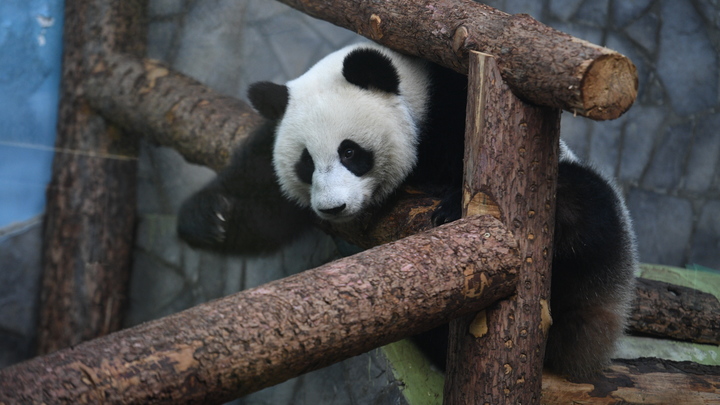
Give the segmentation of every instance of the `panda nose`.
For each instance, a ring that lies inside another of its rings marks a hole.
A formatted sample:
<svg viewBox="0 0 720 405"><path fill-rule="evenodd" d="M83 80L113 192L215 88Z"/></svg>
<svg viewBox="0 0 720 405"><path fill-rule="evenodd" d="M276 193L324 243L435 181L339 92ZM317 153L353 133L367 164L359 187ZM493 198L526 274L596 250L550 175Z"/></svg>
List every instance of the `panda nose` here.
<svg viewBox="0 0 720 405"><path fill-rule="evenodd" d="M319 209L320 212L330 215L334 215L338 214L343 211L346 207L346 204L342 204L342 205L331 208L323 209Z"/></svg>

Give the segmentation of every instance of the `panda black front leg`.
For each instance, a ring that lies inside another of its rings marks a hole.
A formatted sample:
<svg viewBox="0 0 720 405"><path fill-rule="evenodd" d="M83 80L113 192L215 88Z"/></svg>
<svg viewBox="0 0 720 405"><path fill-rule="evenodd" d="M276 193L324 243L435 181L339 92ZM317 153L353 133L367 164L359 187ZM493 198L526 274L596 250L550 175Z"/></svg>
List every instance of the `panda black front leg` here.
<svg viewBox="0 0 720 405"><path fill-rule="evenodd" d="M438 208L433 212L432 217L433 225L438 226L443 224L452 222L461 218L462 214L462 193L461 189L454 189L446 193L445 193Z"/></svg>
<svg viewBox="0 0 720 405"><path fill-rule="evenodd" d="M245 142L237 148L229 165L218 173L218 177L183 203L178 216L178 233L180 237L194 247L232 253L264 254L276 250L293 240L310 228L312 223L311 211L284 198L276 181L272 165L272 152L275 122L268 121L249 135Z"/></svg>

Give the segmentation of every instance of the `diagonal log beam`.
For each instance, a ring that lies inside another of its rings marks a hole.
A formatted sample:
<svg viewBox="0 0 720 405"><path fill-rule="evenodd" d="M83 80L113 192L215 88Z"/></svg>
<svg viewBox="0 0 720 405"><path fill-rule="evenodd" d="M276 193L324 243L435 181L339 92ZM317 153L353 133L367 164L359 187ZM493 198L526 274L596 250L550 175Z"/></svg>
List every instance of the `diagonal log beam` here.
<svg viewBox="0 0 720 405"><path fill-rule="evenodd" d="M142 135L155 144L173 147L190 162L204 165L216 170L225 166L229 161L233 148L245 139L252 130L260 124L262 118L245 102L219 93L191 78L174 71L162 63L154 60L136 58L132 55L121 53L107 53L94 62L85 81L85 90L92 107L129 132Z"/></svg>
<svg viewBox="0 0 720 405"><path fill-rule="evenodd" d="M85 404L89 403L132 404L222 403L430 328L469 311L477 311L512 293L515 288L520 260L513 235L497 220L488 215L459 221L280 280L187 310L177 314L0 370L0 404L23 403Z"/></svg>

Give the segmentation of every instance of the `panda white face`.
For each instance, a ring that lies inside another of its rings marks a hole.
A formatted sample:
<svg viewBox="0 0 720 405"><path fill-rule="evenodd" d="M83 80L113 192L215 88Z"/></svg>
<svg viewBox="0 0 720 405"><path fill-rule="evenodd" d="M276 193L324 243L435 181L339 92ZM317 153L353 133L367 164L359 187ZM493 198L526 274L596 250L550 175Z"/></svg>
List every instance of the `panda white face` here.
<svg viewBox="0 0 720 405"><path fill-rule="evenodd" d="M268 91L250 92L251 101L266 117L278 119L273 156L274 168L284 194L301 205L311 207L320 218L336 222L351 220L370 205L381 202L400 185L413 169L417 159L418 119L423 117L426 100L421 97L428 90L414 91L401 79L408 69L421 70L410 59L402 60L402 55L382 53L371 44L346 48L329 55L300 77L271 91L283 95L285 106L277 107L278 102L272 102L274 108L262 108ZM426 87L427 81L416 79L408 81L416 88L418 83Z"/></svg>
<svg viewBox="0 0 720 405"><path fill-rule="evenodd" d="M273 163L282 189L291 198L305 206L310 206L323 220L342 221L351 219L371 204L381 201L401 183L413 168L416 162L414 128L397 96L371 93L365 90L348 88L344 89L353 94L314 94L296 99L293 87L289 84L290 100L284 117L277 128ZM305 106L315 106L308 112Z"/></svg>

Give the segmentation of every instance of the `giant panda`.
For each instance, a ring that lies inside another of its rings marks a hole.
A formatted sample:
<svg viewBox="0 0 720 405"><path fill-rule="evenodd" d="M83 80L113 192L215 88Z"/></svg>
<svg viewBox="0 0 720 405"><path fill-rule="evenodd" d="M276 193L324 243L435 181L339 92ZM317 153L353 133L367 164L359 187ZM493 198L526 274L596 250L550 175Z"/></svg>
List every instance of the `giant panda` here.
<svg viewBox="0 0 720 405"><path fill-rule="evenodd" d="M230 165L215 180L184 203L179 216L178 232L191 245L237 252L272 250L286 243L308 228L314 216L333 222L350 221L369 208L383 203L403 185L412 185L443 199L432 219L438 224L459 219L467 77L438 66L368 42L346 47L324 57L306 73L284 85L265 82L253 84L247 93L252 104L267 120L236 153ZM545 364L556 372L575 377L589 377L606 366L624 329L636 265L636 250L630 219L620 193L613 184L578 158L561 142L551 292L552 325L549 333ZM444 367L445 349L435 345L447 337L442 328L419 339L440 367ZM280 192L286 199L279 205L275 202Z"/></svg>

